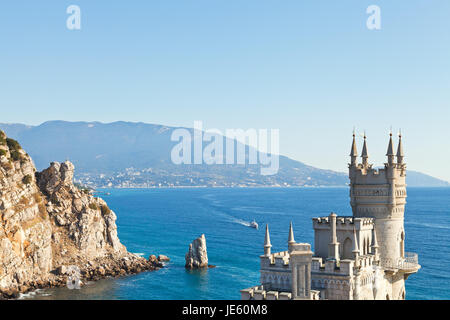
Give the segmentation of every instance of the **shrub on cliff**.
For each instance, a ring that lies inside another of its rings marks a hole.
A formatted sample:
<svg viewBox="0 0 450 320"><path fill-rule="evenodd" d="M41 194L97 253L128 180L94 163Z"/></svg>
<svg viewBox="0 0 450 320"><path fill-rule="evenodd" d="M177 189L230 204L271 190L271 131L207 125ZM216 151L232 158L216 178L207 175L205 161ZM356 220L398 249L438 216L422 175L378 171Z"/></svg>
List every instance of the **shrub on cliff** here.
<svg viewBox="0 0 450 320"><path fill-rule="evenodd" d="M27 175L23 178L22 182L26 185L28 185L32 182L32 178L31 175Z"/></svg>
<svg viewBox="0 0 450 320"><path fill-rule="evenodd" d="M98 208L96 204L94 203L90 203L89 206L90 209L94 210L98 210Z"/></svg>
<svg viewBox="0 0 450 320"><path fill-rule="evenodd" d="M6 156L7 155L7 151L3 149L0 149L0 156Z"/></svg>
<svg viewBox="0 0 450 320"><path fill-rule="evenodd" d="M102 205L101 208L102 215L106 215L110 214L111 211L108 206L104 205Z"/></svg>
<svg viewBox="0 0 450 320"><path fill-rule="evenodd" d="M22 158L20 153L18 152L20 151L14 150L10 152L11 156L11 158L15 161L21 160L21 158Z"/></svg>
<svg viewBox="0 0 450 320"><path fill-rule="evenodd" d="M11 138L6 138L6 142L10 150L18 150L22 149L18 141L15 140Z"/></svg>

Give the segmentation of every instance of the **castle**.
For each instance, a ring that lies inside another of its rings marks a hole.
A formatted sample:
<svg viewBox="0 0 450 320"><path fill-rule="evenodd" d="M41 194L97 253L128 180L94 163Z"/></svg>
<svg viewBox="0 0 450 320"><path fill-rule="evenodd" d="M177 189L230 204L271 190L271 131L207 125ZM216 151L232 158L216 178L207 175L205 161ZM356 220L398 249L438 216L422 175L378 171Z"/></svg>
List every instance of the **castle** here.
<svg viewBox="0 0 450 320"><path fill-rule="evenodd" d="M374 169L370 163L365 135L361 157L363 163L357 163L358 156L355 135L353 135L349 167L351 216L337 216L334 212L325 217L313 218L314 238L314 253L309 243L295 243L292 222L290 226L287 251L272 253L269 230L267 224L264 245L264 255L260 256L261 263L260 276L261 285L241 290L241 300L294 300L298 299L315 300L323 299L340 300L362 300L373 299L400 300L405 299L405 280L420 269L417 254L404 251L405 234L404 229L404 216L406 200L406 171L401 133L399 137L397 152L395 155L391 132L387 153L387 162L382 169Z"/></svg>

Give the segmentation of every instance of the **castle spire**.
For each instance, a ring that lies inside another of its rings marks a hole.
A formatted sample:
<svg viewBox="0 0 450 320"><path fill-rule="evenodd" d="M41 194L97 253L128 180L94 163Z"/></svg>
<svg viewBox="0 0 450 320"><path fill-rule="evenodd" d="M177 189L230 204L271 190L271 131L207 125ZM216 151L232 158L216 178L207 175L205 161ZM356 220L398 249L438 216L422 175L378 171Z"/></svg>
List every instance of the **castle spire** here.
<svg viewBox="0 0 450 320"><path fill-rule="evenodd" d="M270 239L269 228L267 223L266 225L266 231L264 243L264 255L266 256L270 256L271 254L271 247L272 247Z"/></svg>
<svg viewBox="0 0 450 320"><path fill-rule="evenodd" d="M358 248L358 243L356 233L356 229L354 226L353 231L353 248L352 253L354 254L355 264L357 260L360 252Z"/></svg>
<svg viewBox="0 0 450 320"><path fill-rule="evenodd" d="M369 157L367 149L366 135L364 132L364 141L363 148L361 156L363 161L363 166L366 167L368 166L368 157Z"/></svg>
<svg viewBox="0 0 450 320"><path fill-rule="evenodd" d="M394 163L394 155L395 157L394 151L392 137L392 130L390 133L390 136L388 148L386 156L388 156L388 164L391 165Z"/></svg>
<svg viewBox="0 0 450 320"><path fill-rule="evenodd" d="M397 163L399 164L403 164L404 152L403 153L402 139L402 135L400 130L399 135L399 142L397 152Z"/></svg>
<svg viewBox="0 0 450 320"><path fill-rule="evenodd" d="M353 133L353 140L351 150L350 156L351 158L351 164L352 166L356 165L356 162L358 155L356 143L356 139L355 130Z"/></svg>
<svg viewBox="0 0 450 320"><path fill-rule="evenodd" d="M376 235L376 231L375 228L373 228L372 233L372 240L371 249L373 256L374 254L377 260L378 257L378 248L379 248Z"/></svg>
<svg viewBox="0 0 450 320"><path fill-rule="evenodd" d="M290 228L289 233L288 244L292 244L295 243L293 229L293 225L291 221L290 224Z"/></svg>
<svg viewBox="0 0 450 320"><path fill-rule="evenodd" d="M296 243L294 237L293 226L291 221L290 226L289 232L288 245L288 249L289 253L295 250L295 245Z"/></svg>

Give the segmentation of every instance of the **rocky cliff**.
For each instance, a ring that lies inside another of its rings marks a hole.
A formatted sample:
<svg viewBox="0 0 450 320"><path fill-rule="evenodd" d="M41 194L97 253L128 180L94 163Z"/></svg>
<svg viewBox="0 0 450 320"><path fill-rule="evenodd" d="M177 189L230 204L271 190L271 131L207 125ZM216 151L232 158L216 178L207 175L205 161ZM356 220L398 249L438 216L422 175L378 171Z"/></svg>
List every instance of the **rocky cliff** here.
<svg viewBox="0 0 450 320"><path fill-rule="evenodd" d="M0 297L17 297L18 293L40 288L65 285L67 278L66 270L68 265L79 267L81 280L95 280L105 276L114 276L155 269L160 265L128 252L117 237L116 216L103 200L77 188L73 183L74 165L68 161L61 164L54 161L47 170L37 172L31 159L16 141L8 138L0 130Z"/></svg>

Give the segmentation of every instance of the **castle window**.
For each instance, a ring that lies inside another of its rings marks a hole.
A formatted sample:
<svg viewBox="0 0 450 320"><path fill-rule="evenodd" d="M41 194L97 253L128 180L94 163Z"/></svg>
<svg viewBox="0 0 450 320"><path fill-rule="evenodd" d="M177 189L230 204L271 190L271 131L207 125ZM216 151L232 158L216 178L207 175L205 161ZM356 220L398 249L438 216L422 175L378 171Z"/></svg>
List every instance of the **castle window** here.
<svg viewBox="0 0 450 320"><path fill-rule="evenodd" d="M404 241L405 235L404 237L404 232L402 231L400 238L400 255L403 259L404 255Z"/></svg>

